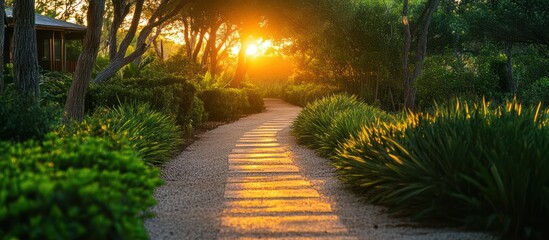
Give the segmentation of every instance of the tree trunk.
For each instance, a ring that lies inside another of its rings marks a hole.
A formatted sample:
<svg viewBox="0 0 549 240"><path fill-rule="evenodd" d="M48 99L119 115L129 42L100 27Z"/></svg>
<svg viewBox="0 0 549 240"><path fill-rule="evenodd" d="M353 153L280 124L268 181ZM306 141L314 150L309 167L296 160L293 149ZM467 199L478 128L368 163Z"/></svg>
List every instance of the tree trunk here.
<svg viewBox="0 0 549 240"><path fill-rule="evenodd" d="M409 56L411 48L411 44L412 40L410 26L408 18L408 0L404 0L403 3L402 20L404 28L404 40L403 63L403 69L404 91L404 105L406 108L410 108L410 105L412 93L412 89L413 87L410 81L411 80L409 76L410 71L409 66Z"/></svg>
<svg viewBox="0 0 549 240"><path fill-rule="evenodd" d="M240 88L243 80L246 73L246 65L247 59L246 54L246 50L248 46L247 43L248 41L244 39L241 39L241 47L239 51L238 57L238 61L236 70L235 75L232 82L231 83L231 87Z"/></svg>
<svg viewBox="0 0 549 240"><path fill-rule="evenodd" d="M85 108L85 96L91 80L91 75L94 67L98 52L101 38L101 31L105 5L105 0L90 0L87 12L87 30L84 41L82 52L79 57L74 75L74 79L68 94L64 110L66 114L66 118L71 119L82 120Z"/></svg>
<svg viewBox="0 0 549 240"><path fill-rule="evenodd" d="M130 26L126 31L126 35L119 45L116 53L113 59L106 68L99 73L93 81L93 83L99 83L105 81L115 75L121 68L135 60L145 53L150 43L153 42L158 35L150 36L154 29L160 27L163 23L177 15L184 6L190 2L189 0L162 0L157 8L153 12L148 20L147 24L142 28L141 28L134 45L135 45L134 51L128 54L128 46L134 42L134 38L136 34L143 10L144 0L135 0L135 7Z"/></svg>
<svg viewBox="0 0 549 240"><path fill-rule="evenodd" d="M516 95L516 91L517 87L514 78L513 60L512 49L512 45L511 43L507 43L505 47L505 48L504 52L507 58L507 68L506 66L507 74L507 83L509 92Z"/></svg>
<svg viewBox="0 0 549 240"><path fill-rule="evenodd" d="M0 0L0 96L3 92L4 88L4 77L3 79L4 73L3 75L4 69L4 51L5 31L5 20L4 22L5 16L5 0Z"/></svg>
<svg viewBox="0 0 549 240"><path fill-rule="evenodd" d="M34 28L35 24L34 0L19 0L14 2L14 10L13 10L15 26L14 31L13 63L14 67L14 80L17 90L21 97L34 100L38 103L40 96L38 74L38 70L36 36L36 32Z"/></svg>
<svg viewBox="0 0 549 240"><path fill-rule="evenodd" d="M405 63L406 69L404 69L405 73L405 100L404 105L407 109L414 110L417 91L413 85L417 79L421 74L422 69L426 54L427 49L428 31L433 15L438 7L440 0L429 0L429 1L424 12L423 19L421 19L421 31L419 31L418 42L417 48L415 53L416 57L414 65L414 71L410 75L408 63ZM405 55L404 60L409 61L409 56L410 46L412 37L409 34L410 29L407 17L408 0L405 0L405 11L403 7L403 24L405 21L405 39ZM408 53L406 53L407 49Z"/></svg>

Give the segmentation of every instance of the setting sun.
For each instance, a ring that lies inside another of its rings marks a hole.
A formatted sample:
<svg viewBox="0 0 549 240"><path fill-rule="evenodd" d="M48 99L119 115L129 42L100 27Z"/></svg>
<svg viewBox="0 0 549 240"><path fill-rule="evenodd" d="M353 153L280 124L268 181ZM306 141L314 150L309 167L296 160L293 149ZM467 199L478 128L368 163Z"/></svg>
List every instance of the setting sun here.
<svg viewBox="0 0 549 240"><path fill-rule="evenodd" d="M247 47L245 53L248 56L257 56L266 55L269 50L274 47L273 46L272 41L270 40L257 39L256 41L252 41ZM231 50L232 55L238 55L239 52L241 47L240 45L236 45L238 46L234 46Z"/></svg>
<svg viewBox="0 0 549 240"><path fill-rule="evenodd" d="M255 44L253 43L249 45L246 50L246 55L251 56L258 55L259 51L259 47Z"/></svg>

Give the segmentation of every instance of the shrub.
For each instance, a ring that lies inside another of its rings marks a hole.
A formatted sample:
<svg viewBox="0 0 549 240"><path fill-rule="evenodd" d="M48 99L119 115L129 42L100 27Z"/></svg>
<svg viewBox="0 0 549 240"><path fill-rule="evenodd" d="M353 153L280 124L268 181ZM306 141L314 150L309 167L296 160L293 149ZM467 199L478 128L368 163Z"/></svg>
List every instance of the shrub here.
<svg viewBox="0 0 549 240"><path fill-rule="evenodd" d="M196 92L196 88L184 79L175 77L168 77L159 79L128 79L102 84L94 85L90 88L89 95L88 109L92 110L101 107L112 107L120 105L122 103L134 102L149 103L151 107L155 110L170 114L174 116L178 125L185 128L191 124L191 113ZM193 122L196 125L201 122ZM195 111L200 110L200 107L199 107Z"/></svg>
<svg viewBox="0 0 549 240"><path fill-rule="evenodd" d="M69 73L59 72L54 72L44 71L39 75L42 98L47 101L56 103L60 106L64 106L73 78Z"/></svg>
<svg viewBox="0 0 549 240"><path fill-rule="evenodd" d="M146 163L153 165L159 165L171 158L182 141L183 134L171 116L152 110L148 104L132 104L125 104L112 108L103 108L97 110L81 122L74 125L69 125L60 131L60 135L65 136L69 136L74 135L84 137L101 137L117 142L125 138L129 139L129 143Z"/></svg>
<svg viewBox="0 0 549 240"><path fill-rule="evenodd" d="M0 142L0 167L2 174L0 181L0 235L5 239L119 239L123 238L142 239L147 237L143 222L147 210L156 203L153 197L154 189L161 184L158 169L147 167L133 150L123 143L114 145L112 141L91 137L84 138L78 137L58 138L50 134L42 143L34 142L16 143Z"/></svg>
<svg viewBox="0 0 549 240"><path fill-rule="evenodd" d="M223 121L229 121L238 119L249 107L247 96L244 91L239 89L223 88L218 88L216 89L206 90L201 93L200 97L204 104L205 109L208 114L210 120Z"/></svg>
<svg viewBox="0 0 549 240"><path fill-rule="evenodd" d="M324 133L319 136L317 153L322 156L327 157L332 157L337 151L341 144L351 137L356 137L360 131L361 128L368 125L377 124L381 122L391 122L392 118L389 114L379 109L369 105L362 104L358 106L359 107L347 109L334 116L330 127Z"/></svg>
<svg viewBox="0 0 549 240"><path fill-rule="evenodd" d="M502 107L491 108L485 103L472 106L462 101L453 106L438 106L433 114L410 114L406 122L392 124L386 123L363 128L359 134L346 142L335 159L335 164L346 181L363 192L369 201L389 206L391 211L398 214L412 216L417 219L443 219L449 222L494 230L513 238L525 238L544 239L549 236L545 225L549 214L549 166L549 138L548 113L538 109L524 109L519 104L510 103Z"/></svg>
<svg viewBox="0 0 549 240"><path fill-rule="evenodd" d="M190 114L190 118L192 121L193 126L197 126L199 124L208 120L208 115L204 107L204 102L197 96L195 96L192 104Z"/></svg>
<svg viewBox="0 0 549 240"><path fill-rule="evenodd" d="M549 106L549 77L544 77L535 82L531 85L523 93L522 99L527 103L532 105L536 105L537 104L541 101L545 106Z"/></svg>
<svg viewBox="0 0 549 240"><path fill-rule="evenodd" d="M314 149L317 149L321 147L320 141L326 132L331 128L334 117L344 111L355 108L360 108L363 104L356 99L356 97L347 95L334 95L332 96L323 98L306 106L299 115L292 126L292 131L296 137L298 143L306 145Z"/></svg>
<svg viewBox="0 0 549 240"><path fill-rule="evenodd" d="M61 117L61 109L57 106L45 103L41 105L36 103L28 102L31 100L19 99L13 92L6 91L4 95L0 94L0 140L15 140L40 139L47 133L53 129L56 125L60 123Z"/></svg>
<svg viewBox="0 0 549 240"><path fill-rule="evenodd" d="M288 102L300 106L305 106L309 103L322 98L328 96L337 92L337 89L329 85L324 84L310 83L303 83L305 84L289 85L287 86L284 92L283 99Z"/></svg>
<svg viewBox="0 0 549 240"><path fill-rule="evenodd" d="M244 90L247 96L248 102L248 106L250 106L246 109L245 113L250 114L255 113L259 113L263 111L265 109L263 97L259 92L258 90L254 89L249 89L249 88Z"/></svg>

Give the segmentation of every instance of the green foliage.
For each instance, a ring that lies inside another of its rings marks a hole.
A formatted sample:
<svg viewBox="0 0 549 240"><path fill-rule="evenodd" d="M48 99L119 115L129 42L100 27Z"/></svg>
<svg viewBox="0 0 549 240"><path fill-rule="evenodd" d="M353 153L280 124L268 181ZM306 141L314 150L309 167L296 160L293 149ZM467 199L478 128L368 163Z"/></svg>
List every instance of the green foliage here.
<svg viewBox="0 0 549 240"><path fill-rule="evenodd" d="M534 105L539 103L541 100L541 103L545 105L543 106L548 106L549 104L549 77L545 77L535 82L531 85L530 85L528 89L524 91L522 99L527 103Z"/></svg>
<svg viewBox="0 0 549 240"><path fill-rule="evenodd" d="M2 94L0 94L0 140L15 140L17 141L31 139L40 139L47 133L60 123L61 117L61 109L57 106L49 103L37 104L28 99L21 99L16 96L13 90L8 89Z"/></svg>
<svg viewBox="0 0 549 240"><path fill-rule="evenodd" d="M247 95L244 91L240 89L224 88L216 88L218 89L204 90L200 95L201 100L204 102L204 107L207 113L210 120L221 121L227 121L236 120L250 108L248 100Z"/></svg>
<svg viewBox="0 0 549 240"><path fill-rule="evenodd" d="M149 103L152 109L173 115L175 117L177 124L186 129L192 124L196 125L202 122L194 122L199 118L191 119L192 111L200 111L201 107L195 104L196 108L193 110L193 102L195 102L196 88L184 79L175 77L166 77L157 79L145 79L141 78L135 79L126 79L117 81L113 81L102 84L92 85L88 94L88 109L92 110L99 107L112 107L120 105L122 103L134 102ZM199 114L195 112L195 117ZM187 131L186 134L191 134Z"/></svg>
<svg viewBox="0 0 549 240"><path fill-rule="evenodd" d="M350 109L360 108L363 104L356 99L356 97L347 95L332 95L334 96L325 97L306 106L301 112L295 121L292 126L292 131L296 138L298 143L306 145L314 149L322 147L320 141L325 134L331 129L334 118L341 113Z"/></svg>
<svg viewBox="0 0 549 240"><path fill-rule="evenodd" d="M245 111L245 113L250 114L255 113L259 113L263 111L265 109L263 97L259 92L257 89L246 88L244 91L247 96L248 102L248 107Z"/></svg>
<svg viewBox="0 0 549 240"><path fill-rule="evenodd" d="M22 143L0 142L0 167L2 174L0 181L0 235L6 239L147 239L147 234L142 223L149 208L156 204L153 197L154 189L161 184L158 169L147 167L133 150L123 143L115 145L112 141L91 137L83 138L79 136L64 138L58 138L49 134L43 142L28 142Z"/></svg>
<svg viewBox="0 0 549 240"><path fill-rule="evenodd" d="M318 100L324 97L328 96L337 92L337 88L327 84L309 83L302 83L304 84L289 85L285 87L283 98L286 101L295 105L301 106L305 106L313 101Z"/></svg>
<svg viewBox="0 0 549 240"><path fill-rule="evenodd" d="M119 142L123 139L127 139L129 144L146 163L153 165L160 165L171 158L182 141L183 134L171 116L152 110L149 104L126 103L112 108L106 108L98 109L90 115L85 118L81 123L75 123L60 130L59 135L64 136L97 137L108 139L114 142Z"/></svg>
<svg viewBox="0 0 549 240"><path fill-rule="evenodd" d="M505 106L492 108L485 103L470 105L463 101L451 106L438 106L433 114L410 114L404 121L392 123L382 123L364 128L345 143L335 157L334 164L347 182L364 194L370 202L387 205L394 214L412 216L416 219L442 219L449 222L493 230L514 238L524 238L545 239L548 235L544 222L549 216L549 177L545 172L549 171L549 140L548 113L535 108L523 109L518 103L509 103Z"/></svg>
<svg viewBox="0 0 549 240"><path fill-rule="evenodd" d="M67 73L59 72L54 72L44 71L39 75L40 81L41 95L43 99L47 101L56 103L60 106L64 106L73 78L71 74Z"/></svg>
<svg viewBox="0 0 549 240"><path fill-rule="evenodd" d="M319 147L316 149L320 156L333 157L344 142L346 142L349 138L356 137L362 128L370 125L374 125L380 122L392 122L392 116L375 107L365 104L360 104L359 106L347 109L338 113L338 114L334 116L330 127L326 131L323 135L320 135L318 142Z"/></svg>

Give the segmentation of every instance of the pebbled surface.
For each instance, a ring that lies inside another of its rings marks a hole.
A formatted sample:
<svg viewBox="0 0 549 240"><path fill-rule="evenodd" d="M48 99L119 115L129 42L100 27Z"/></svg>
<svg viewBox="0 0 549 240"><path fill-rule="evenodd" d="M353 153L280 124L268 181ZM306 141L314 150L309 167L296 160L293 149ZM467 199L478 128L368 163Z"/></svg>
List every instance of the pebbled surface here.
<svg viewBox="0 0 549 240"><path fill-rule="evenodd" d="M371 239L491 239L488 234L460 231L453 229L437 229L421 227L416 224L388 216L381 207L366 204L358 197L344 189L327 160L317 157L312 151L297 145L289 133L289 126L301 109L275 99L265 99L267 109L262 113L243 118L236 122L221 126L200 136L199 140L190 146L162 169L162 178L167 182L154 193L159 204L152 209L156 216L144 222L151 239Z"/></svg>

